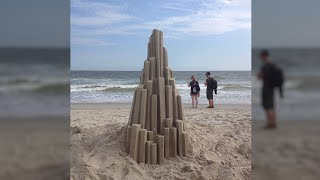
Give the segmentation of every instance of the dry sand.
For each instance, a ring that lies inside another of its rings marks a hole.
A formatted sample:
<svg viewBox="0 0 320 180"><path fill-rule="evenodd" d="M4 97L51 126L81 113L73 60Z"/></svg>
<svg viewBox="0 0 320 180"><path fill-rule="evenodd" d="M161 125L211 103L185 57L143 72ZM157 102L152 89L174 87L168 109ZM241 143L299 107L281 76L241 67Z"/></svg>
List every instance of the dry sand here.
<svg viewBox="0 0 320 180"><path fill-rule="evenodd" d="M279 121L278 129L272 130L266 130L262 129L264 121L253 121L252 134L253 138L252 142L253 148L253 156L252 160L253 167L252 178L262 180L320 180L320 140L319 136L320 132L320 121L292 121L288 120L286 121Z"/></svg>
<svg viewBox="0 0 320 180"><path fill-rule="evenodd" d="M0 119L0 180L32 180L55 179L69 179L70 168L69 133L69 121L67 117L38 117L29 119L23 118Z"/></svg>
<svg viewBox="0 0 320 180"><path fill-rule="evenodd" d="M223 180L234 179L250 179L251 171L251 110L249 105L216 105L216 109L206 109L204 104L197 109L188 108L189 104L185 105L185 115L187 120L188 130L191 136L191 148L186 157L177 157L166 160L160 165L154 165L138 164L129 157L125 152L125 148L126 126L129 118L130 104L71 104L71 179L113 179L117 180L126 179L130 180L141 179L219 179Z"/></svg>

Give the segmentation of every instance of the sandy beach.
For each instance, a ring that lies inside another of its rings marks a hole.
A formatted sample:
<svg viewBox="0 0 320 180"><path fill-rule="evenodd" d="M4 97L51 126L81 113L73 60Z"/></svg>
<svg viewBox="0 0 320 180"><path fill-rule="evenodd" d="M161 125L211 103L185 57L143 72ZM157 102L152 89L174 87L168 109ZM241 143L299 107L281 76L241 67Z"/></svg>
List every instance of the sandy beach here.
<svg viewBox="0 0 320 180"><path fill-rule="evenodd" d="M132 180L137 179L221 179L250 179L251 175L251 107L248 105L216 105L215 109L206 109L204 104L196 109L190 108L190 104L184 104L185 114L189 132L191 137L191 147L186 157L176 157L165 160L163 164L159 165L155 165L137 164L125 151L126 126L128 121L131 104L121 104L112 103L108 104L71 104L71 111L71 179L128 179Z"/></svg>
<svg viewBox="0 0 320 180"><path fill-rule="evenodd" d="M69 130L68 126L69 122L68 118L64 117L38 117L34 118L12 118L0 119L1 124L0 129L0 179L11 180L21 179L28 180L59 179L69 179Z"/></svg>
<svg viewBox="0 0 320 180"><path fill-rule="evenodd" d="M252 164L253 168L252 177L254 179L267 180L271 179L278 180L298 180L302 179L307 180L318 180L320 177L320 158L319 154L320 150L320 138L319 140L320 125L320 121L295 121L285 120L279 122L278 128L275 130L266 130L262 129L264 121L253 121L252 132L253 140L252 138L253 151Z"/></svg>

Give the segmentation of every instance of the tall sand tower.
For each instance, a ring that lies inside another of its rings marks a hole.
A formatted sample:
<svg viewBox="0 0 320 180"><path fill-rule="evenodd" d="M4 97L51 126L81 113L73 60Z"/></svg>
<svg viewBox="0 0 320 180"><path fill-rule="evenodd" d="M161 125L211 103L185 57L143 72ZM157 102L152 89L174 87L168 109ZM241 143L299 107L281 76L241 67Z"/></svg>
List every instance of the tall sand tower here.
<svg viewBox="0 0 320 180"><path fill-rule="evenodd" d="M187 154L189 143L189 135L186 130L185 120L181 97L177 92L172 70L168 67L168 56L166 48L163 45L163 34L161 31L154 29L149 39L148 48L147 60L144 61L144 67L141 73L139 86L135 90L127 129L126 150L135 161L139 163L156 164L161 164L165 158L174 157L178 155L183 156Z"/></svg>

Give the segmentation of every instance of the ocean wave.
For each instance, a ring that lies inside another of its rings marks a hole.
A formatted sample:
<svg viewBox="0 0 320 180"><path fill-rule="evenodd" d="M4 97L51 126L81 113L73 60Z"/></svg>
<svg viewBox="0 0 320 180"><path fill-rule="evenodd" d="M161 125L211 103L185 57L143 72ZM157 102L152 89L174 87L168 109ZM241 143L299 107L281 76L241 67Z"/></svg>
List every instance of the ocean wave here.
<svg viewBox="0 0 320 180"><path fill-rule="evenodd" d="M251 85L243 85L235 84L233 85L223 85L219 88L218 86L218 90L244 90L251 90Z"/></svg>
<svg viewBox="0 0 320 180"><path fill-rule="evenodd" d="M312 78L308 77L310 78L305 78L297 80L290 80L285 82L285 88L299 90L311 90L318 91L320 87L320 80L317 76L317 78Z"/></svg>
<svg viewBox="0 0 320 180"><path fill-rule="evenodd" d="M251 89L251 85L235 84L220 84L222 85L218 85L218 90L249 90ZM181 84L177 84L176 87L179 90L188 90L191 88L187 86L189 85ZM200 89L202 90L206 90L204 89L208 88L204 85L200 85Z"/></svg>
<svg viewBox="0 0 320 180"><path fill-rule="evenodd" d="M320 86L320 78L318 77L311 77L309 76L305 77L290 77L284 81L284 90L296 90L300 91L305 90L319 90ZM262 82L255 79L252 81L253 89L260 89L262 85Z"/></svg>
<svg viewBox="0 0 320 180"><path fill-rule="evenodd" d="M114 92L118 92L116 93L121 92L131 92L135 89L133 88L123 88L116 87L112 88L107 88L101 91L108 92L113 93Z"/></svg>
<svg viewBox="0 0 320 180"><path fill-rule="evenodd" d="M70 92L70 84L68 80L63 81L53 78L48 78L44 80L40 80L36 78L30 78L26 79L22 78L8 79L1 79L0 82L0 92L5 94L20 93L29 93L27 92L34 93L42 93L59 94L66 93Z"/></svg>
<svg viewBox="0 0 320 180"><path fill-rule="evenodd" d="M66 94L70 92L70 84L68 83L55 83L51 84L45 84L38 87L32 90L32 92L46 94Z"/></svg>
<svg viewBox="0 0 320 180"><path fill-rule="evenodd" d="M138 85L139 84L135 84L133 85L71 85L71 92L86 92L97 91L114 92L118 91L127 92L133 91Z"/></svg>
<svg viewBox="0 0 320 180"><path fill-rule="evenodd" d="M129 85L122 85L114 84L112 85L71 85L71 92L90 92L95 91L114 92L132 92L138 85L139 84ZM232 90L236 91L249 90L251 89L251 85L235 84L224 84L220 86L218 86L218 90L224 90L228 91ZM190 90L190 86L189 88L188 85L184 84L177 84L176 87L177 90ZM200 88L205 91L206 87L207 86L201 85L200 84Z"/></svg>
<svg viewBox="0 0 320 180"><path fill-rule="evenodd" d="M16 79L4 79L0 80L0 85L4 86L9 85L17 85L24 84L33 83L31 84L35 83L39 83L40 81L36 79L30 79L18 78Z"/></svg>

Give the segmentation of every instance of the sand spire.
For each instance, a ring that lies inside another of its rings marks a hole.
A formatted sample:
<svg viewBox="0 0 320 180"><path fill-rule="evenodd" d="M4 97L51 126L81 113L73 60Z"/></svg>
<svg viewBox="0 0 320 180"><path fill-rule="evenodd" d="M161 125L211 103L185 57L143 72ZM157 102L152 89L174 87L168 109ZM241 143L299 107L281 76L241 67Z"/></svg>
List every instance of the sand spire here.
<svg viewBox="0 0 320 180"><path fill-rule="evenodd" d="M141 73L139 86L135 90L127 130L126 149L127 153L138 163L161 164L165 158L174 157L178 155L183 156L187 154L189 142L189 135L186 130L185 119L180 94L179 96L176 88L172 70L168 67L168 56L166 48L163 45L163 34L161 31L154 29L149 39L148 47L147 60L144 61L144 65Z"/></svg>

